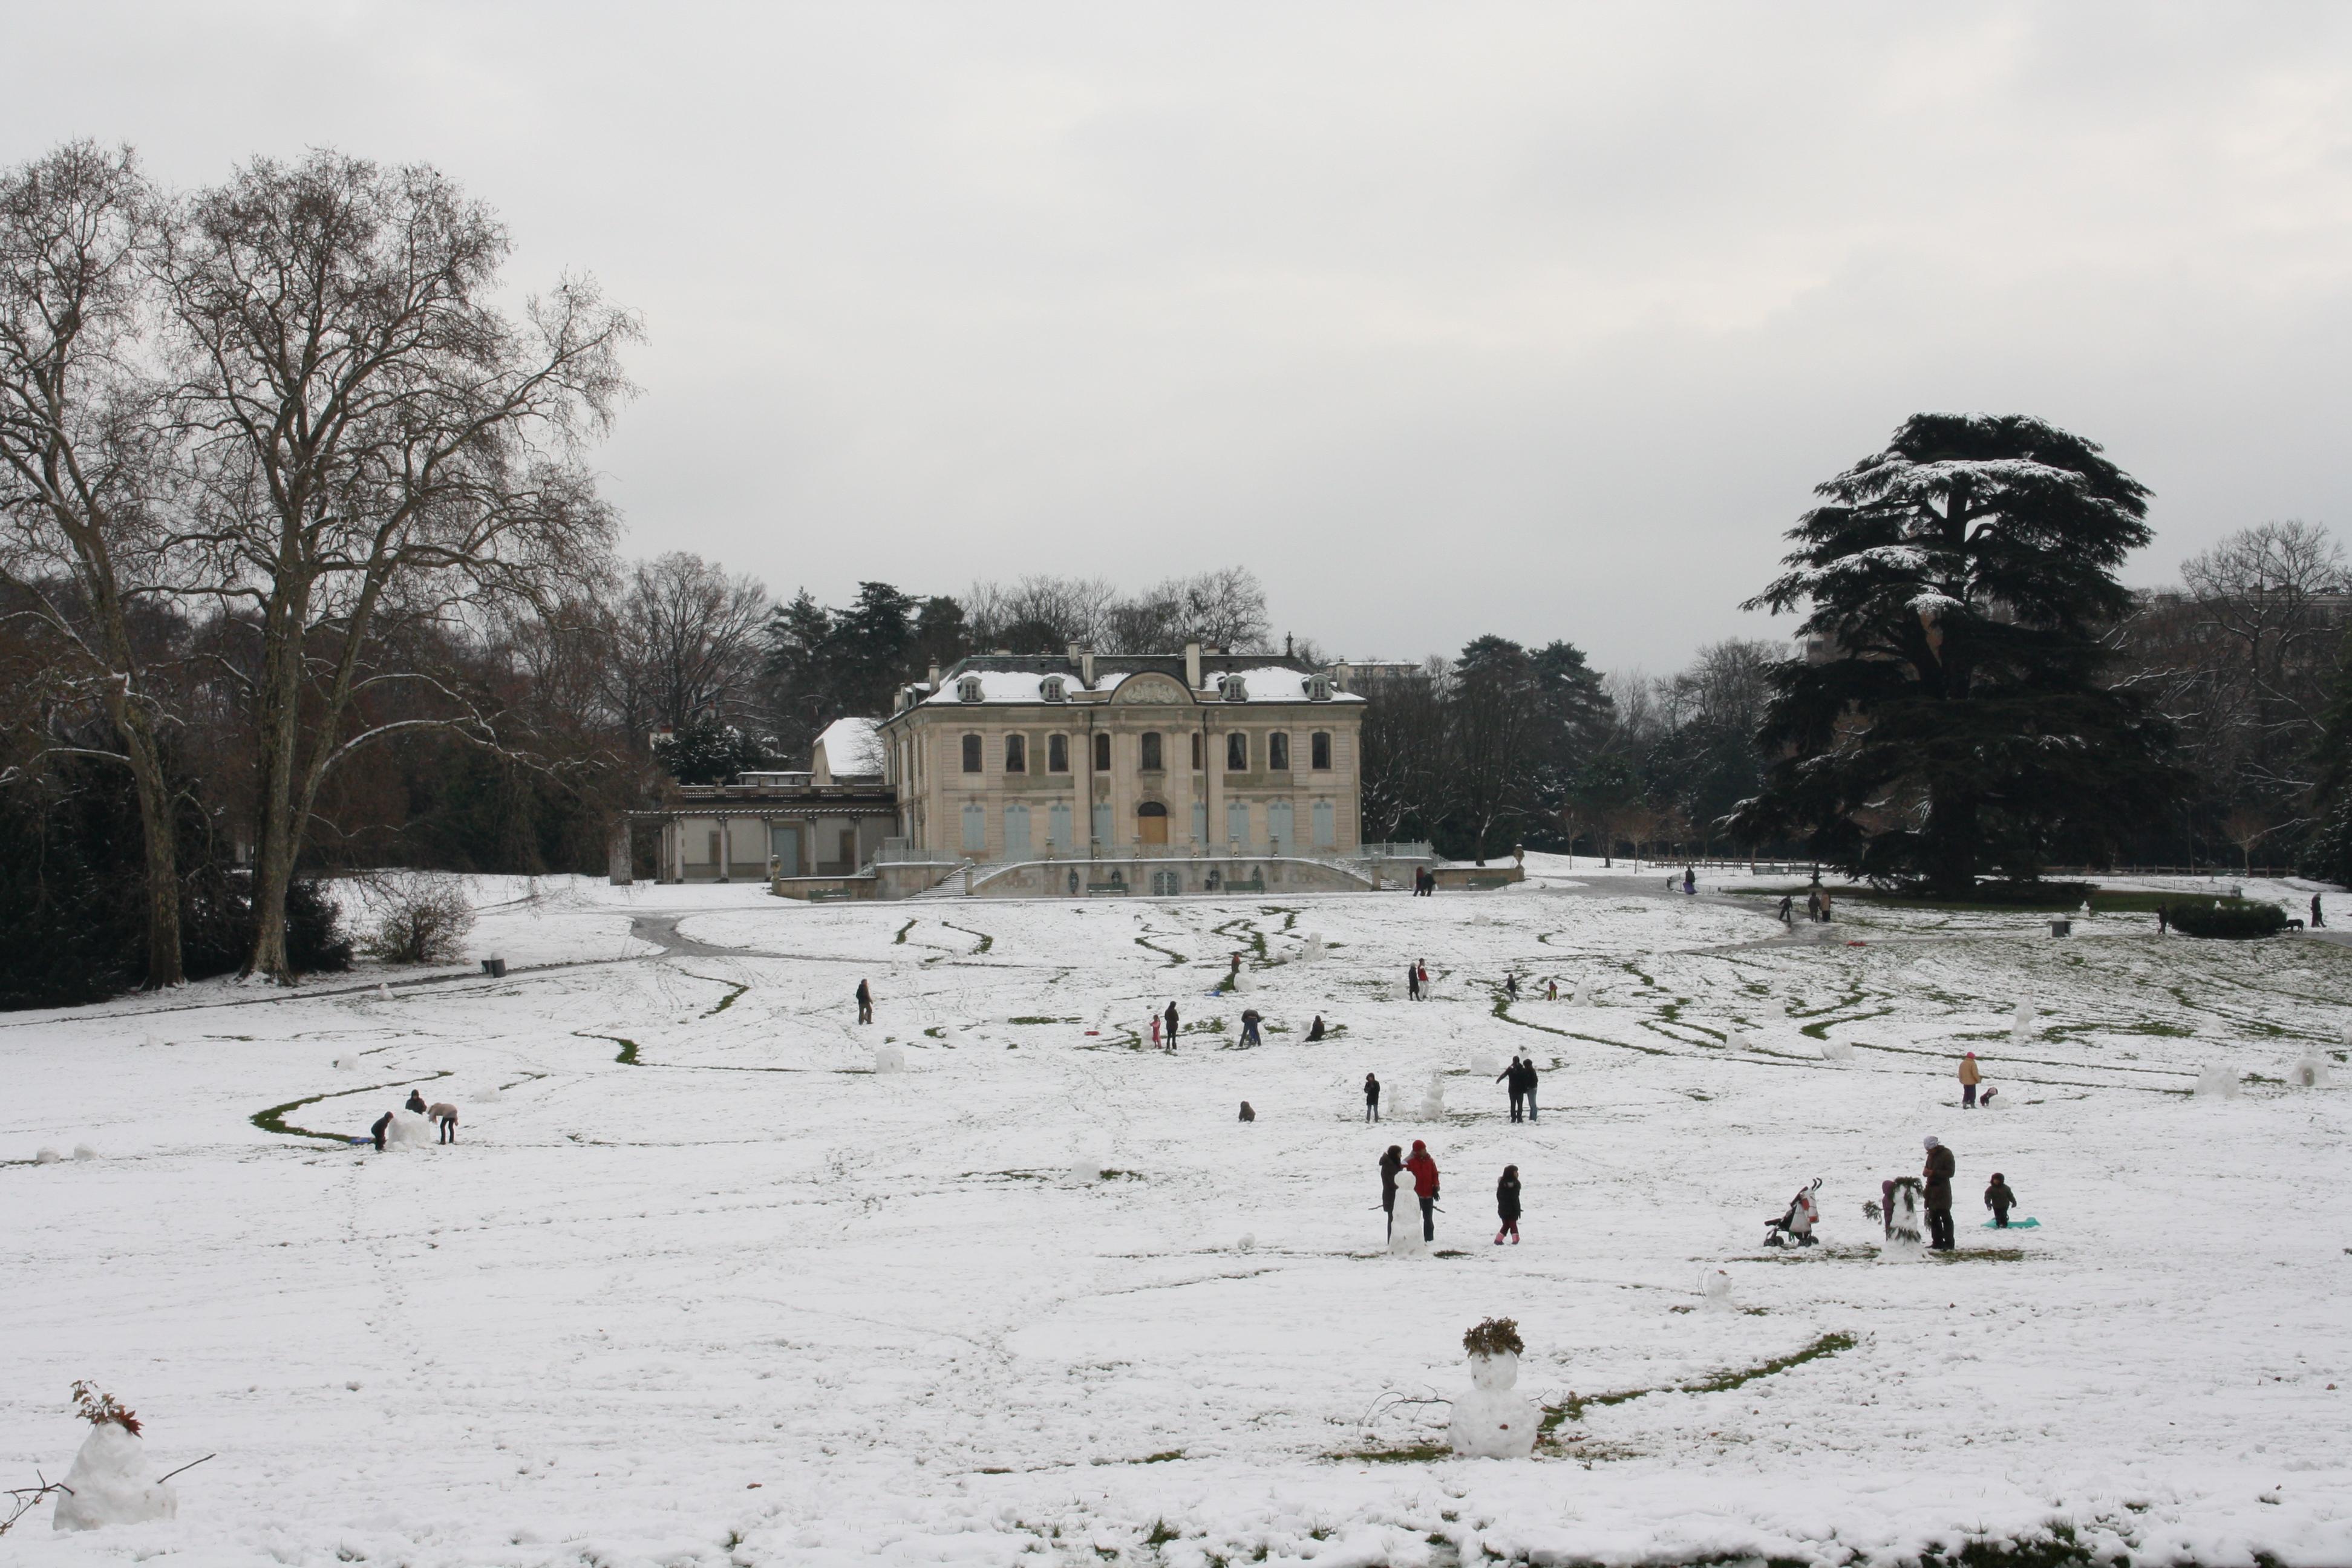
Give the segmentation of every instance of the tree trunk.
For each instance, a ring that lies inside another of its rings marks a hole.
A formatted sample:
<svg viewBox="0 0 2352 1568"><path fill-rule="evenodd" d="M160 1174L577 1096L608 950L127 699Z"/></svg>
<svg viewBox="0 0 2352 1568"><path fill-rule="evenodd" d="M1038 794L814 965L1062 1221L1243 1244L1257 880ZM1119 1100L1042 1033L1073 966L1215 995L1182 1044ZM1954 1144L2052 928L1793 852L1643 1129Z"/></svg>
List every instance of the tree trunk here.
<svg viewBox="0 0 2352 1568"><path fill-rule="evenodd" d="M144 841L144 868L147 906L147 957L144 988L151 990L179 986L184 983L181 927L180 892L172 795L151 738L125 730L126 751L134 778Z"/></svg>
<svg viewBox="0 0 2352 1568"><path fill-rule="evenodd" d="M1923 847L1929 892L1944 897L1960 897L1973 892L1976 879L1977 815L1975 799L1932 793Z"/></svg>
<svg viewBox="0 0 2352 1568"><path fill-rule="evenodd" d="M250 891L256 927L254 945L243 972L247 976L257 974L279 984L294 984L285 940L287 890L293 872L298 840L293 817L293 785L299 733L300 679L304 652L300 637L304 617L299 609L281 597L272 602L265 631L264 667L259 689L257 735L260 771L255 815L257 844Z"/></svg>

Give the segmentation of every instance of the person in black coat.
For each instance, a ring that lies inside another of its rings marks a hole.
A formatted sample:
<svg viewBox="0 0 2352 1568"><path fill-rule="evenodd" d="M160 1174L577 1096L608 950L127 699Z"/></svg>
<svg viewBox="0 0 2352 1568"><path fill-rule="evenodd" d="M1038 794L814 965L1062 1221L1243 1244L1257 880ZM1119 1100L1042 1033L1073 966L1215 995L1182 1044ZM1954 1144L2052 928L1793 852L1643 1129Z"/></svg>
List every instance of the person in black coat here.
<svg viewBox="0 0 2352 1568"><path fill-rule="evenodd" d="M857 1011L857 1022L862 1025L870 1025L873 1021L873 1000L868 983L861 978L856 989L856 997Z"/></svg>
<svg viewBox="0 0 2352 1568"><path fill-rule="evenodd" d="M1995 1172L1984 1194L1984 1205L1994 1214L1994 1228L2009 1228L2009 1212L2016 1205L2016 1196L2006 1182L2002 1173Z"/></svg>
<svg viewBox="0 0 2352 1568"><path fill-rule="evenodd" d="M1521 1059L1518 1083L1519 1092L1524 1100L1527 1119L1530 1121L1538 1121L1537 1096L1538 1075L1531 1058Z"/></svg>
<svg viewBox="0 0 2352 1568"><path fill-rule="evenodd" d="M1514 1246L1519 1242L1518 1223L1521 1214L1521 1185L1516 1164L1506 1167L1497 1184L1496 1196L1501 1224L1495 1240L1496 1245L1503 1245L1507 1234Z"/></svg>
<svg viewBox="0 0 2352 1568"><path fill-rule="evenodd" d="M1509 1101L1510 1121L1516 1123L1523 1120L1523 1092L1521 1076L1521 1058L1515 1054L1507 1068L1497 1075L1496 1080L1507 1083Z"/></svg>
<svg viewBox="0 0 2352 1568"><path fill-rule="evenodd" d="M1408 964L1408 992L1409 999L1418 1001L1421 996L1421 987L1417 963Z"/></svg>
<svg viewBox="0 0 2352 1568"><path fill-rule="evenodd" d="M427 1106L420 1092L413 1089L405 1103L404 1109L421 1116L426 1112Z"/></svg>
<svg viewBox="0 0 2352 1568"><path fill-rule="evenodd" d="M1319 1042L1325 1037L1326 1026L1318 1013L1314 1017L1306 1037L1308 1043Z"/></svg>
<svg viewBox="0 0 2352 1568"><path fill-rule="evenodd" d="M1368 1072L1364 1081L1363 1090L1366 1109L1365 1119L1367 1122L1377 1122L1380 1119L1379 1108L1381 1087L1374 1073Z"/></svg>
<svg viewBox="0 0 2352 1568"><path fill-rule="evenodd" d="M1163 1014L1165 1027L1165 1048L1172 1052L1176 1047L1180 1018L1178 1005L1171 1000Z"/></svg>
<svg viewBox="0 0 2352 1568"><path fill-rule="evenodd" d="M1382 1191L1381 1204L1386 1215L1388 1234L1392 1237L1393 1228L1393 1215L1398 1185L1403 1163L1401 1145L1391 1144L1379 1161Z"/></svg>
<svg viewBox="0 0 2352 1568"><path fill-rule="evenodd" d="M373 1124L372 1131L375 1150L380 1152L385 1150L387 1131L393 1120L393 1113L387 1112Z"/></svg>

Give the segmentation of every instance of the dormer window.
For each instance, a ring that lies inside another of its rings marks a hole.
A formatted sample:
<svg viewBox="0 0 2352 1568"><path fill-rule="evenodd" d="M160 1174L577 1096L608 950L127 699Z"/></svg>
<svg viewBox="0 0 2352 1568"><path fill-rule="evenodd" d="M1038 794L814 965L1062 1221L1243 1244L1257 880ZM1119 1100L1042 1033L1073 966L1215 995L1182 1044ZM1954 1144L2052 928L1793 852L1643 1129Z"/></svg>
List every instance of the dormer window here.
<svg viewBox="0 0 2352 1568"><path fill-rule="evenodd" d="M958 700L968 703L975 703L982 700L982 683L977 676L967 676L958 680Z"/></svg>
<svg viewBox="0 0 2352 1568"><path fill-rule="evenodd" d="M1330 701L1333 694L1333 683L1330 676L1319 674L1310 677L1307 685L1307 695L1311 701Z"/></svg>
<svg viewBox="0 0 2352 1568"><path fill-rule="evenodd" d="M1229 675L1220 678L1218 687L1221 700L1229 702L1241 702L1248 700L1245 683L1242 676Z"/></svg>
<svg viewBox="0 0 2352 1568"><path fill-rule="evenodd" d="M1040 695L1043 701L1059 703L1066 700L1066 686L1065 678L1058 676L1049 676L1043 679L1040 687Z"/></svg>

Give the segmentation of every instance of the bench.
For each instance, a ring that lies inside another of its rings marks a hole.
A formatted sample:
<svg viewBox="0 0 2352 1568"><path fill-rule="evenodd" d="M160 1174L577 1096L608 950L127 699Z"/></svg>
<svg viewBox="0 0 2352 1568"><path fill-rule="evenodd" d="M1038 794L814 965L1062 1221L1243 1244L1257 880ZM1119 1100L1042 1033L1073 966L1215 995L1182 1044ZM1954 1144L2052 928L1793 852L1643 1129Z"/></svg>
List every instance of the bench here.
<svg viewBox="0 0 2352 1568"><path fill-rule="evenodd" d="M1114 881L1103 883L1088 882L1086 886L1086 895L1090 898L1100 896L1127 896L1130 889L1122 882Z"/></svg>
<svg viewBox="0 0 2352 1568"><path fill-rule="evenodd" d="M1265 884L1261 873L1246 880L1230 879L1224 879L1217 890L1222 892L1263 894L1265 890Z"/></svg>
<svg viewBox="0 0 2352 1568"><path fill-rule="evenodd" d="M1505 877L1474 877L1466 879L1465 886L1469 890L1492 890L1510 886L1515 879Z"/></svg>
<svg viewBox="0 0 2352 1568"><path fill-rule="evenodd" d="M812 889L803 896L805 901L814 902L844 901L850 899L851 895L848 889Z"/></svg>

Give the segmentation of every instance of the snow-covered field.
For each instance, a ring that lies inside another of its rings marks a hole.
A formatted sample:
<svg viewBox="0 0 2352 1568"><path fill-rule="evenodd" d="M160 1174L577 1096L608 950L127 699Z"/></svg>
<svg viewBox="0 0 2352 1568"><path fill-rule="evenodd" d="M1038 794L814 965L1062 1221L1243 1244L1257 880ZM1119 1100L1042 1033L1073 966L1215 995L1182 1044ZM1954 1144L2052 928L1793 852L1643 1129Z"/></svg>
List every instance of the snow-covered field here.
<svg viewBox="0 0 2352 1568"><path fill-rule="evenodd" d="M2062 1526L2137 1562L2352 1561L2352 1090L2343 1084L2352 952L2310 938L2200 944L2105 917L2056 942L2038 917L1853 913L1827 943L1785 941L1757 898L1667 897L1663 873L1605 875L1545 861L1532 884L1487 895L797 907L745 889L479 880L474 948L518 966L505 980L357 973L285 996L218 984L77 1014L0 1017L1 1485L61 1475L83 1434L65 1394L87 1377L138 1409L158 1467L219 1455L180 1478L177 1521L66 1536L36 1512L0 1542L5 1561L462 1564L1650 1562L1738 1556L1881 1562ZM1562 1415L1533 1460L1430 1458L1466 1375L1460 1336L1486 1315L1516 1317L1528 1345L1519 1387ZM1862 1205L1886 1177L1916 1173L1927 1133L1957 1148L1961 1253L1948 1261L1880 1262ZM1385 1254L1374 1160L1423 1137L1446 1174L1437 1257ZM386 1156L297 1133L357 1134L415 1086L464 1109L458 1144ZM1820 1175L1826 1246L1793 1256L1760 1249L1765 1219ZM1492 1071L1517 1050L1544 1067L1541 1122L1512 1125ZM1525 1178L1524 1245L1494 1247L1493 1183L1507 1162ZM1999 1169L2038 1228L1983 1230L1977 1194ZM2000 1110L1959 1110L1955 1059L1979 1053ZM1186 1028L1173 1056L1137 1048L1148 1015L1175 1000ZM2249 1080L2232 1100L2188 1093L2211 1064ZM1381 1075L1393 1126L1362 1124L1365 1072ZM2316 1051L2340 1087L2289 1084L2291 1062ZM1236 1048L1244 1005L1270 1020L1263 1049ZM1700 1278L1722 1268L1735 1310L1703 1306ZM1403 999L1410 958L1435 977L1433 1001ZM1444 1119L1415 1116L1431 1075L1444 1075ZM1250 990L1210 994L1239 951ZM878 997L874 1027L853 1023L859 979ZM872 1070L883 1042L905 1047L904 1072Z"/></svg>

